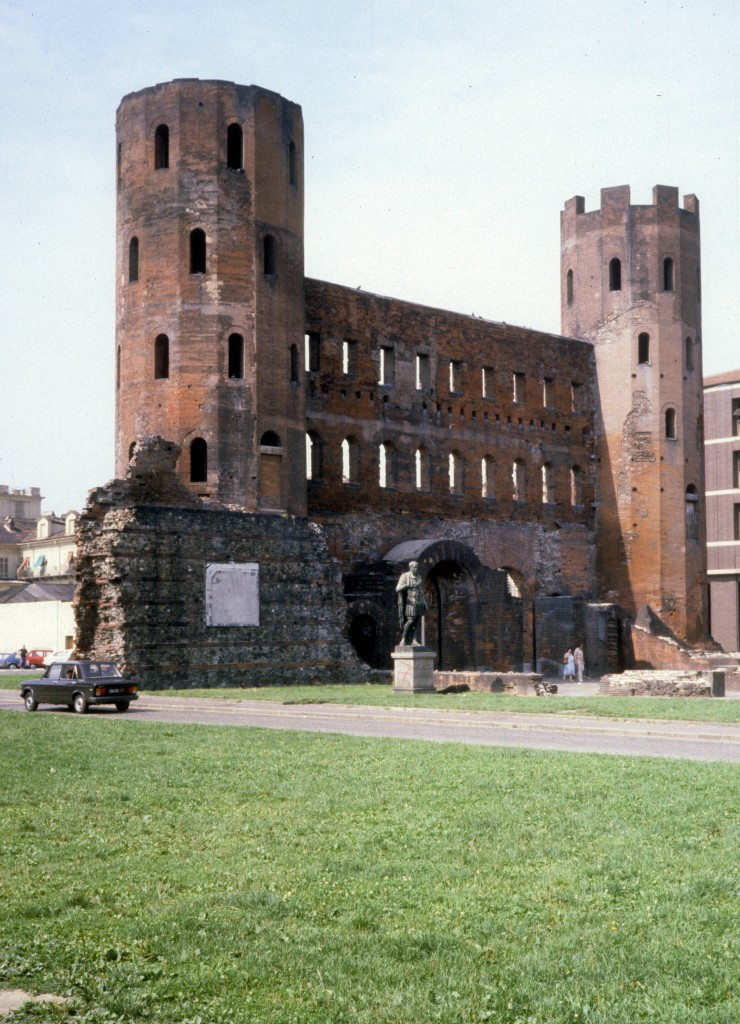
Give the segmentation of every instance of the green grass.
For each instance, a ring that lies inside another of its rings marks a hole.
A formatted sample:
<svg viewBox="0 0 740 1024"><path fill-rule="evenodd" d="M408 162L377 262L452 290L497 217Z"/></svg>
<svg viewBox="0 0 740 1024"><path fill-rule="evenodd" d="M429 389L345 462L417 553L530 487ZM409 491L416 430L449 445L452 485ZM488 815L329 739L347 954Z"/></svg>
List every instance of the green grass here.
<svg viewBox="0 0 740 1024"><path fill-rule="evenodd" d="M635 1024L735 1024L738 1019L738 771L734 765L554 753L241 729L139 723L114 716L0 713L0 821L0 985L72 995L68 1008L35 1007L14 1015L14 1022L205 1024L420 1024L424 1022L519 1024Z"/></svg>
<svg viewBox="0 0 740 1024"><path fill-rule="evenodd" d="M420 707L472 711L540 713L605 717L740 723L740 700L703 698L652 698L577 696L543 698L474 692L447 695L393 694L389 685L368 685L286 686L242 688L150 691L158 696L190 697L194 696L238 700L243 699L306 703L340 703L354 705Z"/></svg>

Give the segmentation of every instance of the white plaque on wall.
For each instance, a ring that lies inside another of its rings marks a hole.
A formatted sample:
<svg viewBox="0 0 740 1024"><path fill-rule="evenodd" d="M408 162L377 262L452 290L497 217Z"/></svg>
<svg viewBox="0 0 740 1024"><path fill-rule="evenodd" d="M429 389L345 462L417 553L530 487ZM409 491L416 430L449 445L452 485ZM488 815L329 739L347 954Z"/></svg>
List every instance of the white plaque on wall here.
<svg viewBox="0 0 740 1024"><path fill-rule="evenodd" d="M259 625L259 563L211 563L206 565L206 626L240 626Z"/></svg>

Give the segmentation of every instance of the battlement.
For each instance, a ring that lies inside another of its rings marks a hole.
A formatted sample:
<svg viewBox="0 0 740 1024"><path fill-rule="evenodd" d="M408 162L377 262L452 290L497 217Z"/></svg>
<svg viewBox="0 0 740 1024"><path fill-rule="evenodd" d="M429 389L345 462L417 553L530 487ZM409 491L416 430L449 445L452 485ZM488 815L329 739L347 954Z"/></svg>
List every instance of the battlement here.
<svg viewBox="0 0 740 1024"><path fill-rule="evenodd" d="M602 188L600 195L600 206L598 210L586 211L585 197L576 195L564 203L564 217L569 218L592 213L612 213L625 211L631 207L631 190L629 185ZM636 204L638 208L647 209L651 206L666 212L679 209L679 195L678 188L674 186L654 185L652 192L652 204ZM699 199L693 194L688 194L683 197L683 211L689 214L699 215Z"/></svg>

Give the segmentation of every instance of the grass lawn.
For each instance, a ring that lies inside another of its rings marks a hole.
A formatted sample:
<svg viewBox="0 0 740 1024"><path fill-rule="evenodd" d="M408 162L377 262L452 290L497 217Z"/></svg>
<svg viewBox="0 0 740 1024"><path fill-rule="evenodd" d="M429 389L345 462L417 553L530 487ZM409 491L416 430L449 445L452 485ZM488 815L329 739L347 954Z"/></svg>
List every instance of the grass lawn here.
<svg viewBox="0 0 740 1024"><path fill-rule="evenodd" d="M0 986L72 995L67 1009L45 1005L17 1013L12 1021L89 1024L243 1024L418 1024L431 1021L509 1024L635 1024L736 1024L740 1016L738 989L738 770L732 765L569 754L256 730L137 723L116 717L0 713L0 821Z"/></svg>

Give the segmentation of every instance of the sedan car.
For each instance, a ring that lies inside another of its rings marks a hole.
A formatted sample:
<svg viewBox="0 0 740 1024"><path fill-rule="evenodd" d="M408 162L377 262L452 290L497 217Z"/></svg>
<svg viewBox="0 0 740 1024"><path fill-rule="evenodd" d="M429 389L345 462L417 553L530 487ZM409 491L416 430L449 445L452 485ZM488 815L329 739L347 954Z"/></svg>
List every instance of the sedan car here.
<svg viewBox="0 0 740 1024"><path fill-rule="evenodd" d="M51 649L32 649L28 651L27 658L28 666L37 668L44 667L47 659L52 652Z"/></svg>
<svg viewBox="0 0 740 1024"><path fill-rule="evenodd" d="M9 653L0 653L0 669L16 669L21 667L21 660L17 652L11 652Z"/></svg>
<svg viewBox="0 0 740 1024"><path fill-rule="evenodd" d="M138 684L124 678L115 664L111 662L89 661L52 662L40 678L25 681L21 687L21 696L28 711L35 711L40 703L67 705L79 714L84 714L90 706L101 704L113 704L120 713L127 711L131 701L137 699Z"/></svg>

